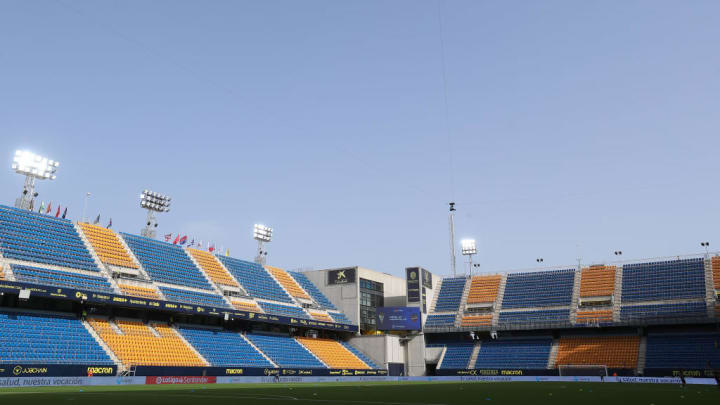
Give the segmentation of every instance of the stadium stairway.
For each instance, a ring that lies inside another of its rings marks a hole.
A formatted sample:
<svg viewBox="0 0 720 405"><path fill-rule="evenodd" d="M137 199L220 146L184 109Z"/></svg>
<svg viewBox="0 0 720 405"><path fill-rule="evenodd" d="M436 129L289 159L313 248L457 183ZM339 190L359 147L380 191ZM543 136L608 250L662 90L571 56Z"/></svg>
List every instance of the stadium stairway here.
<svg viewBox="0 0 720 405"><path fill-rule="evenodd" d="M638 348L638 359L637 363L636 368L637 373L643 375L646 363L647 343L647 337L641 335Z"/></svg>
<svg viewBox="0 0 720 405"><path fill-rule="evenodd" d="M106 266L101 259L79 223L73 223L73 227L84 244L86 248L95 262L100 271L110 283L115 293L120 295L122 292L115 280L113 276L113 272Z"/></svg>
<svg viewBox="0 0 720 405"><path fill-rule="evenodd" d="M118 367L118 371L121 372L128 370L126 368L120 360L105 342L98 334L92 326L86 320L82 320L82 324L88 332L105 352L112 360L114 364Z"/></svg>
<svg viewBox="0 0 720 405"><path fill-rule="evenodd" d="M272 359L257 346L254 344L252 340L248 338L245 334L242 334L243 339L252 347L260 353L265 359L271 363L274 367L279 368L279 365L272 360L274 359Z"/></svg>
<svg viewBox="0 0 720 405"><path fill-rule="evenodd" d="M474 345L473 350L470 356L470 360L468 364L468 369L474 369L481 347L481 342L479 342Z"/></svg>
<svg viewBox="0 0 720 405"><path fill-rule="evenodd" d="M503 273L498 289L497 297L494 305L494 309L492 321L492 326L497 327L499 320L499 311L502 305L502 299L504 295L507 279L507 275Z"/></svg>
<svg viewBox="0 0 720 405"><path fill-rule="evenodd" d="M547 369L553 369L557 366L556 365L558 350L558 341L557 339L553 339L553 341L548 358Z"/></svg>
<svg viewBox="0 0 720 405"><path fill-rule="evenodd" d="M615 284L613 298L613 322L619 322L621 318L622 291L622 286L623 268L621 265L616 267Z"/></svg>
<svg viewBox="0 0 720 405"><path fill-rule="evenodd" d="M577 319L577 312L579 303L581 280L581 268L579 265L578 268L575 272L575 276L573 285L571 303L571 309L569 319L571 324L575 324Z"/></svg>
<svg viewBox="0 0 720 405"><path fill-rule="evenodd" d="M715 284L713 278L713 270L712 259L706 258L704 263L705 269L705 281L706 291L705 298L708 309L708 317L715 317L714 310L715 302L717 301L715 291Z"/></svg>
<svg viewBox="0 0 720 405"><path fill-rule="evenodd" d="M471 286L471 282L466 281L464 287L463 292L461 296L459 308L460 315L456 318L455 323L455 327L460 327L461 325L462 313L466 307L469 294Z"/></svg>

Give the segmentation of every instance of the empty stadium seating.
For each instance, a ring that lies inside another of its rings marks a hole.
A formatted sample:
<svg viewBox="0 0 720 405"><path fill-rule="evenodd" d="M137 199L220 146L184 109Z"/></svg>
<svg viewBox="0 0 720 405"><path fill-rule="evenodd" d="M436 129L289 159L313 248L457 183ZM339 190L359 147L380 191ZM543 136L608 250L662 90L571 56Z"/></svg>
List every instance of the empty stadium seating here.
<svg viewBox="0 0 720 405"><path fill-rule="evenodd" d="M154 281L209 290L213 289L207 280L179 246L139 236L122 233L124 239L141 264L143 268Z"/></svg>
<svg viewBox="0 0 720 405"><path fill-rule="evenodd" d="M229 307L222 297L216 295L174 288L159 286L160 289L167 300L192 304L197 305L202 305L214 307L220 307L225 308Z"/></svg>
<svg viewBox="0 0 720 405"><path fill-rule="evenodd" d="M161 298L154 289L119 283L118 285L121 290L123 294L142 298L159 300Z"/></svg>
<svg viewBox="0 0 720 405"><path fill-rule="evenodd" d="M152 326L157 332L158 336L146 325L138 321L118 320L116 323L122 334L116 332L107 320L95 318L91 318L88 322L126 367L138 365L155 366L206 366L207 364L200 358L195 353L191 348L187 346L174 329L166 325L156 324Z"/></svg>
<svg viewBox="0 0 720 405"><path fill-rule="evenodd" d="M379 369L378 365L373 362L364 354L347 342L339 341L339 343L358 357L366 364L372 369Z"/></svg>
<svg viewBox="0 0 720 405"><path fill-rule="evenodd" d="M302 337L296 339L305 347L312 352L328 366L331 368L367 369L371 368L353 353L347 349L337 341L329 339L318 339Z"/></svg>
<svg viewBox="0 0 720 405"><path fill-rule="evenodd" d="M712 271L714 283L714 287L716 290L720 290L720 256L714 256L711 261L712 267Z"/></svg>
<svg viewBox="0 0 720 405"><path fill-rule="evenodd" d="M217 284L235 287L238 287L238 284L222 266L215 256L212 253L192 248L187 248L187 251L205 272L213 282Z"/></svg>
<svg viewBox="0 0 720 405"><path fill-rule="evenodd" d="M258 302L265 313L270 314L299 318L310 319L309 315L305 312L302 308L285 305L277 304L261 301Z"/></svg>
<svg viewBox="0 0 720 405"><path fill-rule="evenodd" d="M537 272L508 274L502 302L502 309L515 308L526 308L556 306L570 306L572 299L572 295L575 273L571 268L567 270L558 270Z"/></svg>
<svg viewBox="0 0 720 405"><path fill-rule="evenodd" d="M638 336L594 336L590 337L578 336L572 337L563 337L559 339L556 363L558 366L565 365L602 365L614 368L629 368L633 369L637 366L639 345L640 340Z"/></svg>
<svg viewBox="0 0 720 405"><path fill-rule="evenodd" d="M453 327L455 322L456 316L455 314L444 315L436 314L431 314L426 317L425 327L429 328L438 327Z"/></svg>
<svg viewBox="0 0 720 405"><path fill-rule="evenodd" d="M569 310L541 310L537 311L527 311L505 312L501 312L499 315L499 324L525 324L529 326L534 323L556 323L569 322Z"/></svg>
<svg viewBox="0 0 720 405"><path fill-rule="evenodd" d="M94 250L102 262L106 264L135 269L140 268L130 256L114 231L103 227L87 223L79 223L79 225Z"/></svg>
<svg viewBox="0 0 720 405"><path fill-rule="evenodd" d="M309 293L312 298L321 308L326 309L331 309L335 310L337 309L323 293L309 280L305 274L297 272L288 272L295 280L305 291Z"/></svg>
<svg viewBox="0 0 720 405"><path fill-rule="evenodd" d="M646 359L645 368L701 369L720 369L720 333L686 333L684 334L649 334L647 338Z"/></svg>
<svg viewBox="0 0 720 405"><path fill-rule="evenodd" d="M612 296L615 288L615 282L616 266L597 265L581 269L580 298L594 297Z"/></svg>
<svg viewBox="0 0 720 405"><path fill-rule="evenodd" d="M302 298L310 300L310 297L300 286L285 270L276 267L268 266L264 266L282 286L289 292L291 296L298 298Z"/></svg>
<svg viewBox="0 0 720 405"><path fill-rule="evenodd" d="M475 365L475 369L492 368L546 369L552 345L552 338L538 338L536 339L516 339L494 340L485 340L481 342L480 350Z"/></svg>
<svg viewBox="0 0 720 405"><path fill-rule="evenodd" d="M349 325L353 325L353 323L350 319L346 317L346 315L340 312L331 312L329 311L328 313L336 323Z"/></svg>
<svg viewBox="0 0 720 405"><path fill-rule="evenodd" d="M468 368L471 355L474 347L474 343L447 343L445 354L440 365L440 369L464 369Z"/></svg>
<svg viewBox="0 0 720 405"><path fill-rule="evenodd" d="M335 322L328 314L320 312L318 312L310 310L311 311L308 311L311 317L316 320L321 321L334 323Z"/></svg>
<svg viewBox="0 0 720 405"><path fill-rule="evenodd" d="M622 302L654 301L659 300L705 298L705 283L704 262L702 258L688 259L631 264L624 265L622 277Z"/></svg>
<svg viewBox="0 0 720 405"><path fill-rule="evenodd" d="M578 311L577 314L576 322L581 324L588 323L608 323L613 322L613 311L609 309L605 310L592 310Z"/></svg>
<svg viewBox="0 0 720 405"><path fill-rule="evenodd" d="M212 366L221 367L231 366L236 367L274 367L263 355L245 340L240 333L234 332L195 328L187 326L181 326L177 329L183 336Z"/></svg>
<svg viewBox="0 0 720 405"><path fill-rule="evenodd" d="M471 280L471 284L467 300L467 304L488 303L494 303L497 297L498 291L502 276L498 275L494 275L490 276L474 276Z"/></svg>
<svg viewBox="0 0 720 405"><path fill-rule="evenodd" d="M459 308L467 279L464 277L459 277L457 278L447 278L442 280L442 282L435 305L434 312L444 312L457 311Z"/></svg>
<svg viewBox="0 0 720 405"><path fill-rule="evenodd" d="M241 260L225 256L217 256L220 260L230 272L240 283L250 296L254 297L288 303L293 303L292 299L269 274L260 264Z"/></svg>
<svg viewBox="0 0 720 405"><path fill-rule="evenodd" d="M259 313L263 311L257 306L256 302L251 302L231 299L231 302L234 308L243 311L256 312Z"/></svg>
<svg viewBox="0 0 720 405"><path fill-rule="evenodd" d="M14 259L91 271L100 271L87 248L70 221L24 210L0 206L0 249L5 258Z"/></svg>
<svg viewBox="0 0 720 405"><path fill-rule="evenodd" d="M8 312L2 311L0 315L0 363L51 364L68 364L113 365L112 360L90 334L79 319L57 315L15 312Z"/></svg>
<svg viewBox="0 0 720 405"><path fill-rule="evenodd" d="M286 336L264 335L254 333L245 335L250 341L276 364L281 367L292 368L328 368L318 360L303 346L293 338Z"/></svg>
<svg viewBox="0 0 720 405"><path fill-rule="evenodd" d="M493 314L483 314L481 315L465 315L461 318L461 322L460 326L463 327L486 326L490 326L492 322Z"/></svg>
<svg viewBox="0 0 720 405"><path fill-rule="evenodd" d="M31 266L13 264L11 267L13 273L17 281L67 288L73 288L89 290L108 293L114 293L112 286L105 278L77 273L47 269Z"/></svg>
<svg viewBox="0 0 720 405"><path fill-rule="evenodd" d="M699 318L707 317L707 308L705 302L698 302L694 303L665 304L651 305L624 306L621 309L621 320L625 321L640 320L665 320L669 321L674 320L685 320L692 317Z"/></svg>

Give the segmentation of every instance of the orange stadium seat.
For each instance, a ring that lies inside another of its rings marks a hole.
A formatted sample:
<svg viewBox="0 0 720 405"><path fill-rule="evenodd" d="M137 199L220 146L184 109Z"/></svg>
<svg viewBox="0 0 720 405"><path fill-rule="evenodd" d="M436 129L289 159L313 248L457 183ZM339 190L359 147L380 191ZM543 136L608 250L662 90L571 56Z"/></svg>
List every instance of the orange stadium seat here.
<svg viewBox="0 0 720 405"><path fill-rule="evenodd" d="M139 268L138 264L133 260L125 248L119 240L117 234L112 230L96 225L81 222L79 225L88 240L102 262L106 264L135 269Z"/></svg>
<svg viewBox="0 0 720 405"><path fill-rule="evenodd" d="M315 320L329 322L334 323L334 320L328 315L329 314L312 311L308 311L309 313Z"/></svg>
<svg viewBox="0 0 720 405"><path fill-rule="evenodd" d="M607 310L599 310L577 311L577 323L582 323L605 322L613 322L613 311L609 309Z"/></svg>
<svg viewBox="0 0 720 405"><path fill-rule="evenodd" d="M214 282L218 284L236 287L240 286L222 266L218 260L212 255L212 253L191 248L187 248L187 250L193 258L197 261L200 266L210 278Z"/></svg>
<svg viewBox="0 0 720 405"><path fill-rule="evenodd" d="M155 335L148 326L138 321L116 321L117 325L123 333L118 335L107 320L90 318L89 323L126 367L138 365L159 366L207 366L179 336L176 331L167 325L158 324L152 325L160 336Z"/></svg>
<svg viewBox="0 0 720 405"><path fill-rule="evenodd" d="M239 310L260 313L262 313L257 304L253 302L242 301L238 300L233 300L231 299L232 306Z"/></svg>
<svg viewBox="0 0 720 405"><path fill-rule="evenodd" d="M461 327L486 326L490 326L492 322L492 314L487 314L485 315L473 315L463 316L461 320Z"/></svg>
<svg viewBox="0 0 720 405"><path fill-rule="evenodd" d="M592 297L612 296L614 291L615 285L616 266L597 265L581 269L580 298Z"/></svg>
<svg viewBox="0 0 720 405"><path fill-rule="evenodd" d="M308 295L300 286L287 272L282 269L270 266L265 266L270 272L291 295L298 298L311 299Z"/></svg>
<svg viewBox="0 0 720 405"><path fill-rule="evenodd" d="M133 296L142 298L159 300L161 298L154 289L150 288L136 286L123 284L117 284L125 295Z"/></svg>
<svg viewBox="0 0 720 405"><path fill-rule="evenodd" d="M297 341L299 342L314 354L327 365L332 368L367 369L371 368L354 354L337 341L329 339L317 339L301 337L296 337Z"/></svg>
<svg viewBox="0 0 720 405"><path fill-rule="evenodd" d="M468 304L483 303L491 303L496 301L498 291L502 276L498 275L494 275L490 276L473 276L467 301Z"/></svg>
<svg viewBox="0 0 720 405"><path fill-rule="evenodd" d="M603 365L608 367L625 368L634 368L637 366L639 345L640 339L638 336L595 336L591 337L564 337L559 339L556 365Z"/></svg>
<svg viewBox="0 0 720 405"><path fill-rule="evenodd" d="M720 290L720 256L715 256L717 257L713 257L711 262L712 264L712 271L714 283L714 287L716 290Z"/></svg>

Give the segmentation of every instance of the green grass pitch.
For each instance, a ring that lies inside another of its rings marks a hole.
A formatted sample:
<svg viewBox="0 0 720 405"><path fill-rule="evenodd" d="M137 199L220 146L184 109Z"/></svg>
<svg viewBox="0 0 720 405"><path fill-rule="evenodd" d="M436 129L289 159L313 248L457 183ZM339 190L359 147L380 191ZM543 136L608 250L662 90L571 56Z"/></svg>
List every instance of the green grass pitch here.
<svg viewBox="0 0 720 405"><path fill-rule="evenodd" d="M514 404L533 405L537 404L608 405L632 404L637 405L720 404L720 389L715 386L695 386L607 383L551 383L547 382L475 383L364 383L276 384L163 386L85 387L48 387L9 389L0 390L0 404L43 405L66 404L89 405L166 405L265 404L321 405L326 404L349 405L399 405L422 404L428 405L481 404Z"/></svg>

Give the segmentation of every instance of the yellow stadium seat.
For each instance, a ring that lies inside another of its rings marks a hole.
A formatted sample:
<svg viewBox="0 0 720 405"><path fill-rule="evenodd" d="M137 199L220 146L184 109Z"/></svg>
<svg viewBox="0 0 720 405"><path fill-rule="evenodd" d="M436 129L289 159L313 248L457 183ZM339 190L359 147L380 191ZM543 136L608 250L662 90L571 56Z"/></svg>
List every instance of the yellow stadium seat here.
<svg viewBox="0 0 720 405"><path fill-rule="evenodd" d="M714 283L714 287L716 290L720 290L720 257L716 256L717 257L713 257L711 262L712 264L712 270Z"/></svg>
<svg viewBox="0 0 720 405"><path fill-rule="evenodd" d="M190 248L187 249L187 250L213 282L223 285L238 287L239 285L222 266L216 257L209 252Z"/></svg>
<svg viewBox="0 0 720 405"><path fill-rule="evenodd" d="M334 320L328 315L329 314L312 311L308 311L312 317L316 320L321 321L330 322L334 323Z"/></svg>
<svg viewBox="0 0 720 405"><path fill-rule="evenodd" d="M231 300L231 302L234 307L239 310L253 312L261 313L264 312L260 310L256 303L236 300Z"/></svg>
<svg viewBox="0 0 720 405"><path fill-rule="evenodd" d="M586 311L577 311L577 323L583 323L606 322L613 322L613 310L588 310Z"/></svg>
<svg viewBox="0 0 720 405"><path fill-rule="evenodd" d="M592 337L568 337L560 338L558 344L558 350L556 363L558 366L563 365L603 365L608 367L623 368L633 368L637 367L639 345L640 339L638 336L596 336Z"/></svg>
<svg viewBox="0 0 720 405"><path fill-rule="evenodd" d="M326 364L332 368L367 369L371 368L355 355L338 342L330 339L317 339L302 337L296 337L297 341L299 342L314 354Z"/></svg>
<svg viewBox="0 0 720 405"><path fill-rule="evenodd" d="M155 299L159 301L160 297L154 289L130 285L118 284L118 285L124 294L127 295L144 298L151 299Z"/></svg>
<svg viewBox="0 0 720 405"><path fill-rule="evenodd" d="M496 301L498 291L502 276L498 275L494 275L490 276L476 276L472 277L471 284L467 300L467 304L486 303L492 303Z"/></svg>
<svg viewBox="0 0 720 405"><path fill-rule="evenodd" d="M265 266L272 274L283 286L293 297L308 299L309 301L310 297L308 295L300 286L287 272L282 269L270 266Z"/></svg>
<svg viewBox="0 0 720 405"><path fill-rule="evenodd" d="M133 260L120 241L114 231L95 225L87 223L79 223L80 227L90 243L93 249L103 263L116 266L134 269L138 269L139 265Z"/></svg>
<svg viewBox="0 0 720 405"><path fill-rule="evenodd" d="M612 296L614 291L615 284L616 266L612 266L598 265L581 269L580 297L583 298L593 297Z"/></svg>
<svg viewBox="0 0 720 405"><path fill-rule="evenodd" d="M490 326L492 323L492 314L485 314L483 315L467 315L462 317L461 322L461 327L486 326Z"/></svg>

